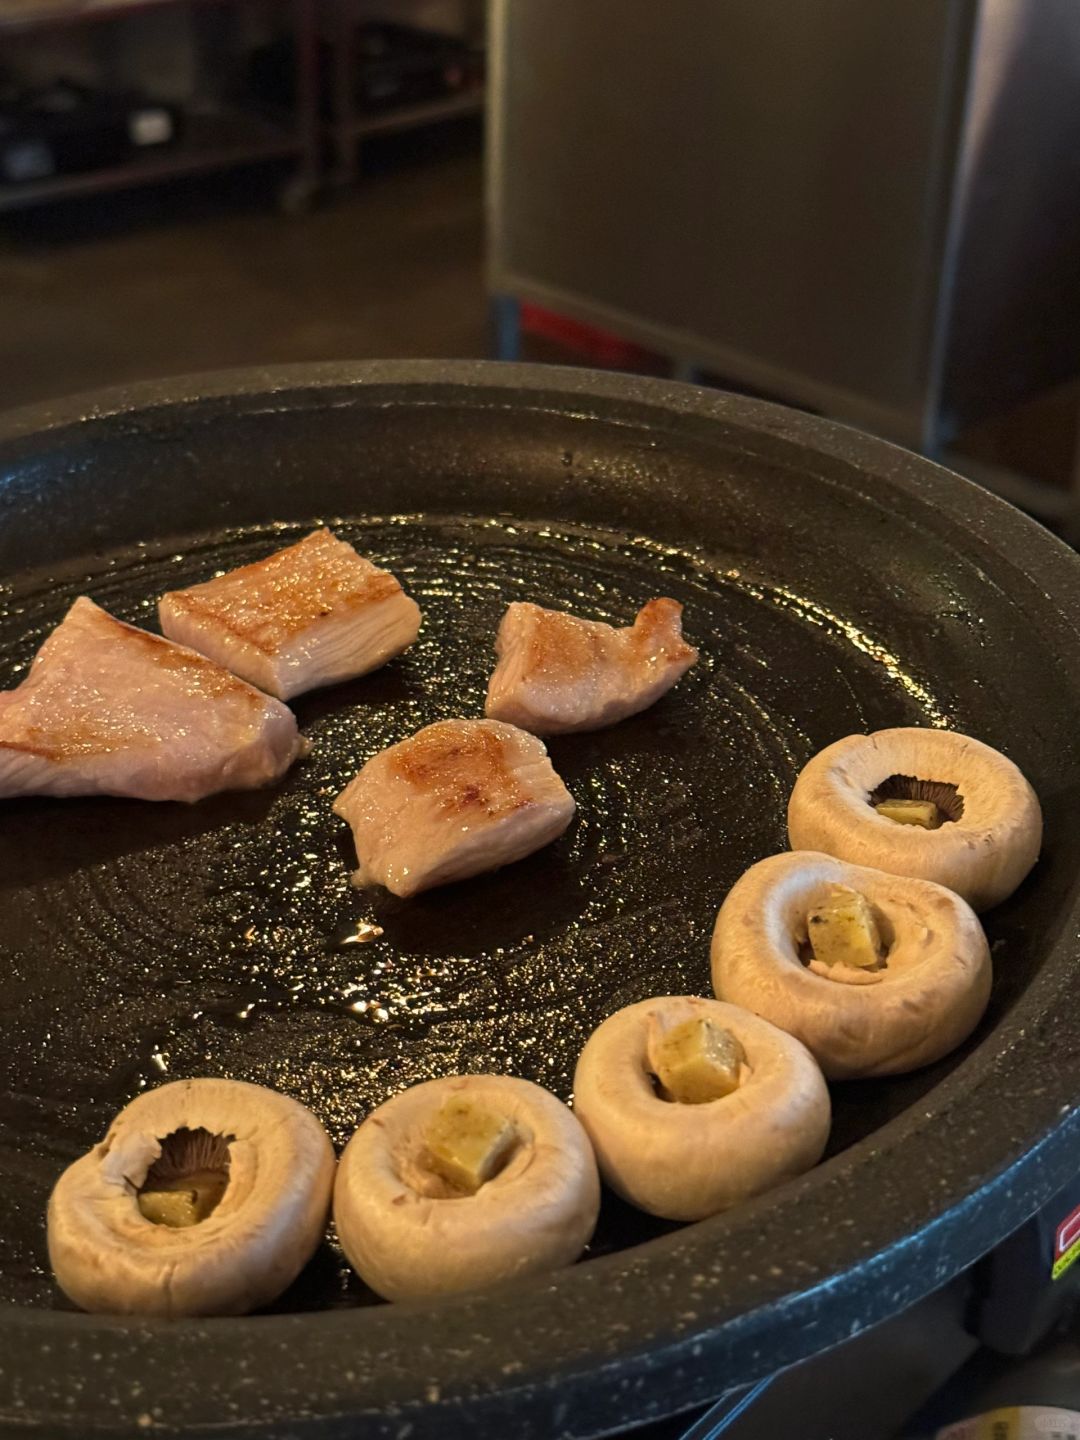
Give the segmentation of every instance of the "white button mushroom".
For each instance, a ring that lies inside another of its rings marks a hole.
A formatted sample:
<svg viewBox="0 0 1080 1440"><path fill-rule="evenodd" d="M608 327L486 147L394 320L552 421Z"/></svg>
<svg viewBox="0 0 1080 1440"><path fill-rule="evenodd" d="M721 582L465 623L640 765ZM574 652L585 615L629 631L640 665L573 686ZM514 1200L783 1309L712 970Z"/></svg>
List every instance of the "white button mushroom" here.
<svg viewBox="0 0 1080 1440"><path fill-rule="evenodd" d="M567 1106L539 1086L514 1077L469 1074L419 1084L385 1102L364 1121L343 1151L334 1192L334 1217L340 1241L350 1264L372 1289L390 1301L472 1290L573 1263L592 1236L599 1208L599 1181L595 1159L584 1131Z"/></svg>
<svg viewBox="0 0 1080 1440"><path fill-rule="evenodd" d="M328 1214L335 1164L333 1147L316 1117L296 1101L262 1087L234 1080L196 1079L173 1082L139 1096L115 1118L104 1140L63 1172L49 1199L47 1248L58 1285L77 1304L88 1311L175 1316L246 1313L272 1301L293 1281L320 1243Z"/></svg>
<svg viewBox="0 0 1080 1440"><path fill-rule="evenodd" d="M1042 815L1034 790L1014 763L982 742L954 732L933 729L897 728L841 739L817 754L800 773L789 802L788 824L791 849L821 851L850 862L936 882L962 895L977 911L991 907L1013 892L1037 860L1042 840Z"/></svg>
<svg viewBox="0 0 1080 1440"><path fill-rule="evenodd" d="M974 912L960 896L934 883L847 864L820 852L795 852L767 858L746 872L728 894L718 914L712 941L712 971L715 994L767 1018L805 1043L830 1079L906 1072L942 1057L968 1036L982 1016L990 994L991 964L986 938ZM850 934L815 940L815 925L858 924L858 912L848 898L854 892L870 922L863 942L852 945ZM866 953L876 948L876 961Z"/></svg>
<svg viewBox="0 0 1080 1440"><path fill-rule="evenodd" d="M816 1062L800 1042L742 1008L698 997L662 997L633 1004L605 1020L586 1042L575 1071L575 1111L593 1143L603 1178L616 1192L641 1209L672 1220L698 1220L732 1206L812 1167L823 1154L832 1116L827 1088Z"/></svg>

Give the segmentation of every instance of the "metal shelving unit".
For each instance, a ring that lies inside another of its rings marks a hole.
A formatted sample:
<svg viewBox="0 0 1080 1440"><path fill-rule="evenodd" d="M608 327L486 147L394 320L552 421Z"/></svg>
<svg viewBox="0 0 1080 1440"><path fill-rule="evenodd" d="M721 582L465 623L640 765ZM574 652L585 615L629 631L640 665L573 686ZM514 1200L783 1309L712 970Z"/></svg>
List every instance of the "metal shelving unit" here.
<svg viewBox="0 0 1080 1440"><path fill-rule="evenodd" d="M295 159L297 166L279 194L283 210L305 209L315 194L321 172L319 135L316 0L292 0L291 12L296 61L296 101L291 114L277 118L237 104L216 106L212 111L193 110L185 114L183 135L174 144L115 166L55 176L33 182L0 184L0 213L16 211L55 200L108 192L273 159ZM128 17L137 13L167 8L221 5L226 0L58 0L8 2L0 7L0 42L4 34L69 30Z"/></svg>
<svg viewBox="0 0 1080 1440"><path fill-rule="evenodd" d="M480 114L484 108L484 95L481 87L463 93L399 107L383 112L357 116L349 131L350 136L355 139L378 134L386 134L461 117Z"/></svg>
<svg viewBox="0 0 1080 1440"><path fill-rule="evenodd" d="M129 16L137 13L167 8L176 4L178 0L5 0L0 7L0 32L12 33L74 28L83 24ZM218 0L186 0L189 5L218 3Z"/></svg>
<svg viewBox="0 0 1080 1440"><path fill-rule="evenodd" d="M377 111L363 111L356 101L357 28L362 18L362 0L328 0L324 14L324 31L330 50L330 117L326 124L333 154L333 179L342 186L354 183L359 167L359 142L368 137L401 132L413 128L482 113L485 107L485 87L483 82L449 95ZM463 27L466 34L478 39L484 32L484 5L477 0L462 0Z"/></svg>
<svg viewBox="0 0 1080 1440"><path fill-rule="evenodd" d="M359 144L363 139L482 113L486 101L482 81L452 94L378 110L362 111L356 98L357 26L362 17L359 0L291 0L295 100L289 113L269 114L250 104L221 104L202 111L195 105L184 114L183 134L166 148L133 157L122 164L24 182L0 184L0 215L68 197L92 195L272 159L296 159L296 169L280 193L283 210L307 209L323 178L323 144L333 152L334 179L348 185L357 177ZM0 45L5 34L54 32L113 21L151 10L180 7L205 8L229 6L233 0L0 0ZM478 37L483 33L483 6L480 0L462 0L465 33ZM329 88L326 118L321 115L322 85ZM325 71L320 64L320 45L325 45Z"/></svg>

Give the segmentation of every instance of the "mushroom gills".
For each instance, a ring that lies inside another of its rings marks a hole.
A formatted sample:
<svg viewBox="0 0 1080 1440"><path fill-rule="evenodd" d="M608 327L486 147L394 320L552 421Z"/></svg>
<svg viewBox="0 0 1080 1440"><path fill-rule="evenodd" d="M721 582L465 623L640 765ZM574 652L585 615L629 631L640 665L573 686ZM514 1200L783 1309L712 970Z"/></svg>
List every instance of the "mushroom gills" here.
<svg viewBox="0 0 1080 1440"><path fill-rule="evenodd" d="M807 917L808 939L814 960L828 967L847 966L859 969L876 968L883 959L885 948L872 908L863 895L847 886L830 885L823 901L810 910Z"/></svg>
<svg viewBox="0 0 1080 1440"><path fill-rule="evenodd" d="M139 1210L147 1221L172 1228L186 1228L201 1223L215 1210L224 1195L229 1179L229 1144L232 1138L211 1134L205 1129L179 1129L161 1140L161 1154L149 1171L136 1197Z"/></svg>
<svg viewBox="0 0 1080 1440"><path fill-rule="evenodd" d="M918 826L928 830L936 830L947 823L960 820L964 812L964 801L956 785L945 781L925 780L910 775L894 774L879 784L868 797L871 807L885 819L901 824Z"/></svg>
<svg viewBox="0 0 1080 1440"><path fill-rule="evenodd" d="M731 1031L704 1018L695 1017L674 1026L649 1043L649 1060L658 1084L660 1097L665 1100L685 1104L707 1103L730 1094L739 1087L741 1069L746 1063L746 1054L740 1042Z"/></svg>
<svg viewBox="0 0 1080 1440"><path fill-rule="evenodd" d="M520 1136L513 1122L488 1107L463 1097L447 1100L428 1125L425 1134L428 1161L431 1169L456 1189L472 1196L504 1168L518 1144Z"/></svg>

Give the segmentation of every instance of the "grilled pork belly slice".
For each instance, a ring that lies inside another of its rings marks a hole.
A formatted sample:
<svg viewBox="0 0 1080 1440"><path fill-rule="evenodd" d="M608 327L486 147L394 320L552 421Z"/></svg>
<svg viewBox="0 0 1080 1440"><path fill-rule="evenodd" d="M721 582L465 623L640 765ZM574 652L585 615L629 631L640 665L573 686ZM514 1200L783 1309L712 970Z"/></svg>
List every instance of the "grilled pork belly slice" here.
<svg viewBox="0 0 1080 1440"><path fill-rule="evenodd" d="M698 660L698 651L683 641L681 629L682 606L671 598L649 600L630 627L618 628L522 602L510 603L496 637L497 666L490 679L485 714L542 735L594 730L608 726L651 706Z"/></svg>
<svg viewBox="0 0 1080 1440"><path fill-rule="evenodd" d="M491 720L454 719L435 723L372 757L337 799L333 810L352 826L359 864L353 880L358 884L380 884L401 897L507 865L550 843L567 828L575 809L574 801L552 766L543 743L520 729Z"/></svg>
<svg viewBox="0 0 1080 1440"><path fill-rule="evenodd" d="M353 678L377 668L412 644L418 633L422 613L392 574L381 569L323 528L288 548L201 584L165 594L159 603L161 629L170 639L193 648L268 693L285 701L307 690Z"/></svg>
<svg viewBox="0 0 1080 1440"><path fill-rule="evenodd" d="M0 693L0 798L34 794L57 796L107 794L152 800L195 801L221 790L256 788L276 780L304 748L293 715L286 706L266 696L201 655L115 619L86 597L80 597L38 652L25 679L16 689Z"/></svg>

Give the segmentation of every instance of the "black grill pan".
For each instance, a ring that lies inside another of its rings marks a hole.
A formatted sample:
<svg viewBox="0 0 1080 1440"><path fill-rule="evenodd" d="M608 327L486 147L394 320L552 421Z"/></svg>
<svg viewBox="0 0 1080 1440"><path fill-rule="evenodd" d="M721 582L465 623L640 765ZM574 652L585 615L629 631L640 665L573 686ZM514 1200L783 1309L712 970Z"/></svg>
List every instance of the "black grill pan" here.
<svg viewBox="0 0 1080 1440"><path fill-rule="evenodd" d="M1076 806L1080 785L1080 561L1038 526L954 475L858 433L754 401L639 379L533 367L405 362L247 372L143 387L19 413L0 421L0 684L12 685L75 594L87 592L121 618L153 627L158 594L267 553L324 522L401 576L427 617L418 646L374 676L300 699L295 708L313 751L276 789L185 806L103 800L5 802L0 819L0 1424L52 1433L582 1437L678 1409L822 1348L916 1300L993 1245L1076 1170L1079 1065ZM746 865L785 846L784 807L796 772L816 749L842 735L899 723L958 727L1004 749L1029 775L1046 806L1046 855L1021 892L987 919L997 973L990 1012L970 1044L943 1063L905 1079L835 1086L836 1124L827 1162L809 1176L731 1214L693 1227L664 1226L607 1199L591 1255L572 1271L505 1291L426 1306L375 1304L329 1244L271 1315L168 1325L78 1316L52 1288L44 1253L43 1206L57 1173L104 1132L111 1114L142 1088L190 1074L232 1075L281 1088L315 1108L340 1146L372 1106L417 1079L476 1068L520 1073L568 1096L575 1057L589 1030L614 1009L650 994L708 990L708 937L718 902ZM657 707L607 732L551 741L553 760L580 803L576 822L555 846L501 873L404 902L351 889L349 832L329 812L332 798L368 755L435 718L480 713L496 624L507 601L526 598L624 624L654 594L678 597L703 662Z"/></svg>

